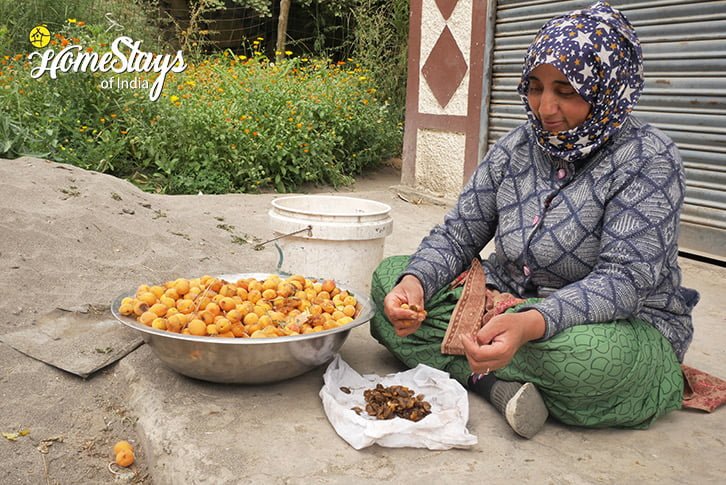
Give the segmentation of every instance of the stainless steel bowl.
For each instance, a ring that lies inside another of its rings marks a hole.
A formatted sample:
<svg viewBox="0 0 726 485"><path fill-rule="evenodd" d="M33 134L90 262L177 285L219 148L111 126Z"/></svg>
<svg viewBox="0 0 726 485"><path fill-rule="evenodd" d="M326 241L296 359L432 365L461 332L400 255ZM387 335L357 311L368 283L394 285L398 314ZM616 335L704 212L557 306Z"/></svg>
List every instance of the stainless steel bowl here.
<svg viewBox="0 0 726 485"><path fill-rule="evenodd" d="M353 328L368 322L374 314L373 304L367 296L350 288L343 288L355 295L361 307L360 313L352 322L337 328L309 334L271 338L235 338L201 337L178 334L148 327L118 313L122 299L133 295L135 291L124 293L112 302L112 313L123 324L140 332L146 344L150 346L157 357L170 368L184 375L202 380L220 383L237 383L254 384L280 381L300 375L331 360L339 350ZM263 279L270 275L266 273L244 273L246 274L223 275L219 277L229 281L247 278Z"/></svg>

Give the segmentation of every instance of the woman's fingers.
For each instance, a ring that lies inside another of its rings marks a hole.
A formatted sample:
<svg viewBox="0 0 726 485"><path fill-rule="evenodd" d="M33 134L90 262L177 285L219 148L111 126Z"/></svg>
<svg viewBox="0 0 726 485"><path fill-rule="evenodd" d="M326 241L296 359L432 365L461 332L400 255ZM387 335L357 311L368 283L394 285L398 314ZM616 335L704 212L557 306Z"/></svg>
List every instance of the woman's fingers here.
<svg viewBox="0 0 726 485"><path fill-rule="evenodd" d="M421 322L417 320L401 320L393 322L394 332L400 337L405 337L416 332L420 326Z"/></svg>
<svg viewBox="0 0 726 485"><path fill-rule="evenodd" d="M474 372L485 373L501 368L507 365L509 360L506 356L506 350L500 342L493 342L489 344L481 345L476 341L474 336L464 335L461 339L467 359L471 367Z"/></svg>
<svg viewBox="0 0 726 485"><path fill-rule="evenodd" d="M415 277L407 276L388 293L384 299L384 313L393 326L397 335L404 337L417 331L426 316L426 312L423 309L423 289L419 281Z"/></svg>

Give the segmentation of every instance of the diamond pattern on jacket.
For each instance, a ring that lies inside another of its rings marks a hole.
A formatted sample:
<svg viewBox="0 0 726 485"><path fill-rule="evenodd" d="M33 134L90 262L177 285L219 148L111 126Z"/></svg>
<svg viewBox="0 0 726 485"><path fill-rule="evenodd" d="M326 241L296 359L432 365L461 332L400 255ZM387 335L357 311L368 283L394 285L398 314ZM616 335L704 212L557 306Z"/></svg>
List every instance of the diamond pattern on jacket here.
<svg viewBox="0 0 726 485"><path fill-rule="evenodd" d="M493 146L463 191L457 204L437 227L423 240L406 271L420 277L427 297L455 278L481 250L491 238L495 239L497 253L484 262L488 282L502 290L522 295L539 287L560 289L533 306L545 316L547 327L545 339L573 325L638 318L651 322L670 342L681 361L692 337L691 309L699 299L696 292L680 286L681 279L676 247L680 206L684 197L685 181L681 159L673 142L657 129L631 117L615 139L575 169L575 174L560 181L556 176L557 168L538 149L526 124L512 131ZM551 199L550 206L545 210L545 201ZM524 275L525 264L531 275Z"/></svg>

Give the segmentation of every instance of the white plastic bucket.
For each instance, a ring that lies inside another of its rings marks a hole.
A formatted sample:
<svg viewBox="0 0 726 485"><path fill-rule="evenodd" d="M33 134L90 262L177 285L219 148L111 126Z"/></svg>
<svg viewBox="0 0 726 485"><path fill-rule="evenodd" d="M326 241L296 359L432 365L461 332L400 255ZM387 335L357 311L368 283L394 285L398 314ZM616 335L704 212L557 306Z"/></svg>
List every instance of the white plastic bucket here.
<svg viewBox="0 0 726 485"><path fill-rule="evenodd" d="M383 258L385 237L392 232L393 221L389 214L391 206L371 200L341 196L319 195L304 195L278 198L272 201L272 207L268 213L272 228L277 237L301 231L295 234L282 237L276 242L280 253L278 271L291 274L301 274L307 277L330 278L344 286L370 293L370 285L372 273Z"/></svg>

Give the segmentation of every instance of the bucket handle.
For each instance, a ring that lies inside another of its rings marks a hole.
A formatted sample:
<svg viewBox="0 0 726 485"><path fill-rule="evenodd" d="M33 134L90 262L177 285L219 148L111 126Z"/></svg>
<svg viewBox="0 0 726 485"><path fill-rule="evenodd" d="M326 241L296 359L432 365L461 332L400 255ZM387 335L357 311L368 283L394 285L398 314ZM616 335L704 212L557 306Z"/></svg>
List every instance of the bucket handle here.
<svg viewBox="0 0 726 485"><path fill-rule="evenodd" d="M263 242L259 243L252 248L257 251L258 251L263 249L266 244L276 241L285 237L301 233L307 231L307 236L312 238L312 229L313 229L312 225L308 225L308 226L302 229L281 235Z"/></svg>

